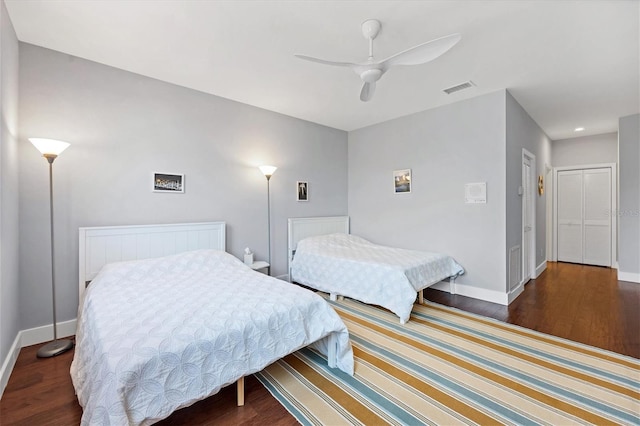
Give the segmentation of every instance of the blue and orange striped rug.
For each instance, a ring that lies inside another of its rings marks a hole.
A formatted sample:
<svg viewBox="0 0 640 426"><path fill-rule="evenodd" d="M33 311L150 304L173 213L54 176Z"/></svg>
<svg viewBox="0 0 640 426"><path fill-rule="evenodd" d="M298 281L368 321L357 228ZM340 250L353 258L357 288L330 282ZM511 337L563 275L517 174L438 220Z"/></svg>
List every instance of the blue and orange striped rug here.
<svg viewBox="0 0 640 426"><path fill-rule="evenodd" d="M275 363L256 375L265 386L303 425L376 424L554 424L625 424L640 425L640 364L638 360L435 304L415 305L411 319L406 325L400 325L396 316L381 309L346 299L332 304L348 327L355 356L355 373L353 377L327 367L326 360L312 350L305 348Z"/></svg>

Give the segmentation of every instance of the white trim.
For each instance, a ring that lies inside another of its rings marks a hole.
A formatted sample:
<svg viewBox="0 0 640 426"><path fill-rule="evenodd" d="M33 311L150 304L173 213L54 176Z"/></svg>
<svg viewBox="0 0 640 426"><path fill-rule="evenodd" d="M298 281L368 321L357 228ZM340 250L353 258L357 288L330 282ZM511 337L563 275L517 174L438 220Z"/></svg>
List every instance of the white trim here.
<svg viewBox="0 0 640 426"><path fill-rule="evenodd" d="M521 202L522 210L521 214L522 218L521 237L521 248L522 264L521 271L522 279L525 283L530 279L534 278L534 272L532 268L535 263L537 247L536 244L537 236L536 217L537 173L536 156L522 147L521 172L521 183L524 189L524 164L526 159L529 159L531 173L529 185L529 196L530 202L528 206L529 213L531 214L531 240L529 246L525 248L525 238L524 240L525 226L524 222L525 214L525 206L526 194L523 194ZM524 266L525 262L525 255L529 256L529 275L525 277L525 270Z"/></svg>
<svg viewBox="0 0 640 426"><path fill-rule="evenodd" d="M544 186L546 202L546 243L545 241L546 257L545 255L547 261L553 261L554 257L553 246L553 228L554 190L554 173L553 168L546 165L545 168L549 168L545 175L545 181Z"/></svg>
<svg viewBox="0 0 640 426"><path fill-rule="evenodd" d="M535 269L533 279L535 279L538 277L546 270L547 266L547 261L545 260L539 264Z"/></svg>
<svg viewBox="0 0 640 426"><path fill-rule="evenodd" d="M640 273L626 272L625 272L618 270L617 279L620 281L625 281L637 283L640 283Z"/></svg>
<svg viewBox="0 0 640 426"><path fill-rule="evenodd" d="M525 284L526 283L522 282L519 285L510 292L509 293L507 299L507 304L511 304L524 290Z"/></svg>
<svg viewBox="0 0 640 426"><path fill-rule="evenodd" d="M12 345L8 353L6 358L3 363L0 372L0 398L1 398L6 387L20 352L21 347L20 343L21 337L21 331L16 336Z"/></svg>
<svg viewBox="0 0 640 426"><path fill-rule="evenodd" d="M43 326L19 331L14 340L0 371L0 398L1 398L8 382L20 352L20 349L29 346L47 342L52 340L53 334L53 326L51 324ZM59 337L63 338L75 335L76 331L76 324L77 320L73 319L65 322L59 323L57 329Z"/></svg>
<svg viewBox="0 0 640 426"><path fill-rule="evenodd" d="M517 245L510 248L508 256L508 276L507 291L511 291L521 284L522 278L522 274L521 270L522 264L521 245Z"/></svg>
<svg viewBox="0 0 640 426"><path fill-rule="evenodd" d="M451 293L451 283L448 281L442 281L431 286L431 287L435 289L444 291L452 294L456 294L481 300L508 306L508 294L497 291L475 287L463 284L453 283L455 293ZM517 291L517 289L513 291Z"/></svg>
<svg viewBox="0 0 640 426"><path fill-rule="evenodd" d="M20 331L21 339L21 347L24 347L51 341L53 336L53 328L52 324ZM76 334L76 325L77 319L67 321L58 323L57 327L58 337L61 338L72 336Z"/></svg>

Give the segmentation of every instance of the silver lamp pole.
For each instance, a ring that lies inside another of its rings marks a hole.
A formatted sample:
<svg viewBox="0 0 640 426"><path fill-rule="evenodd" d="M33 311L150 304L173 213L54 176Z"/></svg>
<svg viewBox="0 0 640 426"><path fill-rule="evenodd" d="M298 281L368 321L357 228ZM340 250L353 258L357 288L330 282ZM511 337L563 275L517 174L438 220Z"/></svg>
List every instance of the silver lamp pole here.
<svg viewBox="0 0 640 426"><path fill-rule="evenodd" d="M54 140L35 138L29 139L41 152L49 164L49 182L50 216L51 270L52 294L53 318L53 330L54 340L42 346L37 353L37 357L42 358L52 357L63 353L69 350L74 346L71 340L57 338L56 302L55 283L54 230L53 188L53 162L61 152L69 146L68 143Z"/></svg>
<svg viewBox="0 0 640 426"><path fill-rule="evenodd" d="M267 180L267 206L268 228L268 263L270 264L268 271L270 275L272 269L271 260L271 239L270 235L271 233L270 210L270 179L273 174L278 168L274 166L260 166L259 168L265 176Z"/></svg>
<svg viewBox="0 0 640 426"><path fill-rule="evenodd" d="M266 176L267 182L267 205L268 227L268 262L271 266L271 239L270 235L271 231L270 214L270 177L272 176L268 175L270 176Z"/></svg>

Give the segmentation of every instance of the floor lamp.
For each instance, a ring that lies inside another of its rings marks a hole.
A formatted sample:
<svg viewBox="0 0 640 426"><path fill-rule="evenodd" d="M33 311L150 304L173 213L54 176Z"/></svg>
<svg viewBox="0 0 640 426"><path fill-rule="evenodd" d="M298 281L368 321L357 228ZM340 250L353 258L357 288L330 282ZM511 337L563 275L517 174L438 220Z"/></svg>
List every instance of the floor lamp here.
<svg viewBox="0 0 640 426"><path fill-rule="evenodd" d="M267 204L268 226L268 253L269 273L272 269L271 260L271 239L270 235L271 231L270 212L270 179L273 174L278 168L274 166L264 165L259 167L260 171L263 173L267 180Z"/></svg>
<svg viewBox="0 0 640 426"><path fill-rule="evenodd" d="M53 178L52 169L53 163L57 156L65 150L71 144L64 142L50 139L34 138L29 138L30 142L40 151L49 164L49 187L50 209L51 259L51 274L52 294L53 316L53 328L54 340L46 344L39 349L37 353L37 357L42 358L52 357L58 355L67 351L73 347L72 341L64 339L57 339L57 332L55 286L54 238L53 194Z"/></svg>

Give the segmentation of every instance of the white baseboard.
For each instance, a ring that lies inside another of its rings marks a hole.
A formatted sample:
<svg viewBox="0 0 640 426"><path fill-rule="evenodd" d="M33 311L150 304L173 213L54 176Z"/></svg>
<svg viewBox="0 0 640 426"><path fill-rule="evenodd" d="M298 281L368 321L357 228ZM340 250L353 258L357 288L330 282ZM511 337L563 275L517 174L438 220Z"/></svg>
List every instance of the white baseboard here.
<svg viewBox="0 0 640 426"><path fill-rule="evenodd" d="M535 276L534 274L533 279L535 279L541 275L547 267L547 262L546 260L542 262L541 263L541 264L537 266L534 272Z"/></svg>
<svg viewBox="0 0 640 426"><path fill-rule="evenodd" d="M510 292L509 292L507 300L507 304L511 304L524 290L525 283L521 282L519 285Z"/></svg>
<svg viewBox="0 0 640 426"><path fill-rule="evenodd" d="M454 285L455 293L464 296L486 301L503 305L508 305L509 302L507 293L502 293L497 291L475 287L467 285L455 283ZM442 281L431 286L432 288L448 292L450 291L450 283L447 281Z"/></svg>
<svg viewBox="0 0 640 426"><path fill-rule="evenodd" d="M640 283L640 273L623 272L618 269L618 280L621 281L625 281L637 283Z"/></svg>
<svg viewBox="0 0 640 426"><path fill-rule="evenodd" d="M19 355L20 349L24 347L47 342L53 340L53 325L43 326L19 331L4 362L0 371L0 398L1 398ZM57 329L59 338L69 337L75 334L76 330L76 319L71 320L59 323Z"/></svg>
<svg viewBox="0 0 640 426"><path fill-rule="evenodd" d="M48 325L20 331L21 337L21 347L24 347L46 342L53 340L53 325ZM76 330L76 319L58 323L57 330L59 338L69 337L75 334Z"/></svg>
<svg viewBox="0 0 640 426"><path fill-rule="evenodd" d="M17 359L21 348L20 340L21 332L19 332L16 336L12 345L8 353L6 358L3 363L0 372L0 398L1 398L8 382L11 374L15 365Z"/></svg>

